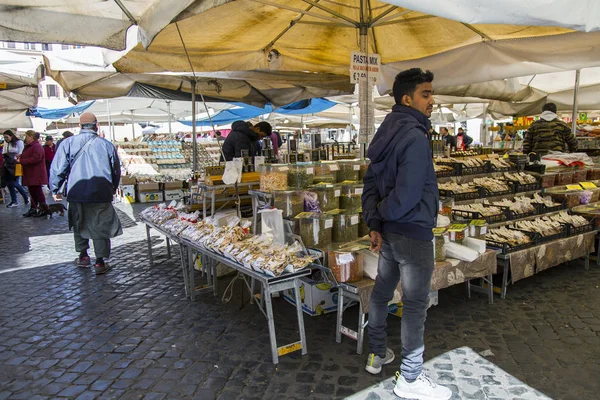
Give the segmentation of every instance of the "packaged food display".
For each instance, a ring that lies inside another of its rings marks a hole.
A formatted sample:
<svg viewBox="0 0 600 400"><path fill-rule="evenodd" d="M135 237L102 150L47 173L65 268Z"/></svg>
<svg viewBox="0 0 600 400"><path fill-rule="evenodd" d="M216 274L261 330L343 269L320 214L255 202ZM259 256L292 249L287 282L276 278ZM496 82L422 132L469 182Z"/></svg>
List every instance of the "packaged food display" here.
<svg viewBox="0 0 600 400"><path fill-rule="evenodd" d="M453 224L448 228L449 240L457 243L462 244L463 240L468 236L468 226L465 224Z"/></svg>
<svg viewBox="0 0 600 400"><path fill-rule="evenodd" d="M340 208L339 200L341 194L341 190L340 188L330 184L317 184L319 185L314 185L309 188L308 191L315 193L318 199L318 204L319 212L325 212ZM311 210L304 210L307 211L313 211Z"/></svg>
<svg viewBox="0 0 600 400"><path fill-rule="evenodd" d="M362 207L361 199L363 191L364 185L360 184L350 184L346 185L342 185L340 189L341 191L340 204L340 208L345 209L349 211L356 210Z"/></svg>
<svg viewBox="0 0 600 400"><path fill-rule="evenodd" d="M446 243L448 235L445 228L433 228L434 239L435 259L436 262L441 262L446 260Z"/></svg>
<svg viewBox="0 0 600 400"><path fill-rule="evenodd" d="M289 167L284 164L263 164L258 167L258 171L260 174L260 191L269 192L276 190L285 190L288 186L288 173Z"/></svg>
<svg viewBox="0 0 600 400"><path fill-rule="evenodd" d="M334 243L346 243L354 241L358 239L358 226L360 221L360 217L358 213L341 214L334 215L333 226L332 238Z"/></svg>
<svg viewBox="0 0 600 400"><path fill-rule="evenodd" d="M339 183L349 181L358 181L359 177L360 167L359 161L355 160L345 160L338 162L339 169L337 172L337 182Z"/></svg>
<svg viewBox="0 0 600 400"><path fill-rule="evenodd" d="M274 207L283 211L283 217L291 218L296 216L304 211L304 200L302 191L294 190L277 190L273 191L272 190Z"/></svg>
<svg viewBox="0 0 600 400"><path fill-rule="evenodd" d="M313 184L314 180L314 165L310 163L304 164L297 164L289 165L289 169L287 172L287 181L289 188L304 189L308 187Z"/></svg>
<svg viewBox="0 0 600 400"><path fill-rule="evenodd" d="M306 248L314 248L325 251L328 249L332 242L333 215L317 215L313 214L311 215L301 215L299 218L299 226L300 236Z"/></svg>
<svg viewBox="0 0 600 400"><path fill-rule="evenodd" d="M363 279L363 271L364 263L363 254L360 252L330 251L328 254L328 265L337 281L338 282L355 282Z"/></svg>
<svg viewBox="0 0 600 400"><path fill-rule="evenodd" d="M362 182L363 179L365 175L370 164L370 160L359 160L358 163L360 170L359 168L359 173L358 180Z"/></svg>

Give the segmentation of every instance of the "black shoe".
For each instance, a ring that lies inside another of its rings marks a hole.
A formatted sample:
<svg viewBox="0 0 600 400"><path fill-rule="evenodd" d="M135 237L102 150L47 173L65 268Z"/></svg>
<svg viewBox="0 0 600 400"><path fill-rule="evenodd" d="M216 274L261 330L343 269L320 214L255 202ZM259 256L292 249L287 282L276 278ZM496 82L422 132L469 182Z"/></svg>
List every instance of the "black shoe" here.
<svg viewBox="0 0 600 400"><path fill-rule="evenodd" d="M46 211L42 210L38 211L32 216L35 218L46 217L47 213Z"/></svg>
<svg viewBox="0 0 600 400"><path fill-rule="evenodd" d="M23 217L31 217L35 215L36 213L37 215L37 210L33 208L30 208L28 212L24 214L23 213Z"/></svg>

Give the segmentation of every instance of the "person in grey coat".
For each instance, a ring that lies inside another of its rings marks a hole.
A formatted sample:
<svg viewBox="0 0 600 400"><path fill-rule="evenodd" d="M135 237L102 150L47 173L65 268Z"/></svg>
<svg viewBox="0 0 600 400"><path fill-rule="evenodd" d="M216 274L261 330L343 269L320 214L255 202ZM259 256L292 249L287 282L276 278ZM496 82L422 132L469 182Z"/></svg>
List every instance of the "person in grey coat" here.
<svg viewBox="0 0 600 400"><path fill-rule="evenodd" d="M81 130L79 134L70 138L60 145L51 166L50 187L56 201L65 193L69 204L68 211L69 228L73 229L76 249L80 253L75 262L78 267L86 268L92 264L88 255L89 239L93 240L96 259L94 266L96 275L107 273L111 268L107 261L110 256L111 246L110 239L123 233L121 224L112 204L112 200L120 181L120 162L115 148L112 143L98 136L98 124L94 114L88 112L81 115L80 120Z"/></svg>

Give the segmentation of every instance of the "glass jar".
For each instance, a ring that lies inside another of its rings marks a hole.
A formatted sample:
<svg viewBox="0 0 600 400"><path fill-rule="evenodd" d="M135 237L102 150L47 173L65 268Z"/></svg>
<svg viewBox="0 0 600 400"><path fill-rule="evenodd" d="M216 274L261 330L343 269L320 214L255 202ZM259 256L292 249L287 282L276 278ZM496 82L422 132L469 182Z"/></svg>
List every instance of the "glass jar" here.
<svg viewBox="0 0 600 400"><path fill-rule="evenodd" d="M336 171L339 169L336 163L326 162L322 162L315 165L315 175L313 181L315 184L326 183L333 184L337 182Z"/></svg>
<svg viewBox="0 0 600 400"><path fill-rule="evenodd" d="M363 279L364 257L363 252L335 251L330 251L328 254L328 264L335 278L338 283L347 282L356 282Z"/></svg>
<svg viewBox="0 0 600 400"><path fill-rule="evenodd" d="M339 170L337 172L337 183L346 182L354 182L358 181L359 177L360 166L357 160L345 160L341 161L338 161Z"/></svg>
<svg viewBox="0 0 600 400"><path fill-rule="evenodd" d="M317 184L319 185L314 185L309 188L309 191L315 193L318 199L319 207L320 212L326 212L337 209L339 208L340 190L333 185L329 184Z"/></svg>
<svg viewBox="0 0 600 400"><path fill-rule="evenodd" d="M360 217L358 213L347 213L343 214L339 214L334 216L333 225L333 233L332 235L334 243L348 243L354 241L358 239L358 228L360 220Z"/></svg>
<svg viewBox="0 0 600 400"><path fill-rule="evenodd" d="M331 245L332 241L333 216L327 215L308 215L299 217L299 231L302 241L307 248L315 248L320 250L327 251Z"/></svg>
<svg viewBox="0 0 600 400"><path fill-rule="evenodd" d="M484 220L471 220L469 226L469 237L472 237L477 239L481 239L485 240L485 237L488 231L488 223Z"/></svg>
<svg viewBox="0 0 600 400"><path fill-rule="evenodd" d="M462 244L464 240L468 235L468 229L467 225L463 224L452 224L448 229L449 239L451 242L455 242L461 244Z"/></svg>
<svg viewBox="0 0 600 400"><path fill-rule="evenodd" d="M304 189L308 187L313 184L314 178L314 165L310 163L303 163L299 164L289 165L289 169L287 172L287 183L290 188L300 189Z"/></svg>
<svg viewBox="0 0 600 400"><path fill-rule="evenodd" d="M283 211L283 217L290 218L294 217L304 211L304 200L302 191L292 190L276 190L272 192L273 194L273 199L274 207Z"/></svg>
<svg viewBox="0 0 600 400"><path fill-rule="evenodd" d="M341 185L340 189L341 193L340 200L340 208L344 209L348 211L352 211L357 210L362 207L362 203L361 199L363 191L364 185L362 184L350 184L346 185Z"/></svg>
<svg viewBox="0 0 600 400"><path fill-rule="evenodd" d="M269 192L276 190L285 190L288 186L288 173L289 167L284 164L263 164L258 167L258 171L260 174L260 191Z"/></svg>
<svg viewBox="0 0 600 400"><path fill-rule="evenodd" d="M452 210L454 206L454 199L452 198L446 198L444 199L440 199L439 202L439 209L438 214L441 215L448 217L448 218L452 219Z"/></svg>
<svg viewBox="0 0 600 400"><path fill-rule="evenodd" d="M361 160L357 162L359 166L359 171L358 180L362 182L367 171L370 164L370 160L366 159L365 160Z"/></svg>
<svg viewBox="0 0 600 400"><path fill-rule="evenodd" d="M442 262L446 260L446 243L448 240L448 235L445 228L433 228L434 240L434 258L436 262Z"/></svg>

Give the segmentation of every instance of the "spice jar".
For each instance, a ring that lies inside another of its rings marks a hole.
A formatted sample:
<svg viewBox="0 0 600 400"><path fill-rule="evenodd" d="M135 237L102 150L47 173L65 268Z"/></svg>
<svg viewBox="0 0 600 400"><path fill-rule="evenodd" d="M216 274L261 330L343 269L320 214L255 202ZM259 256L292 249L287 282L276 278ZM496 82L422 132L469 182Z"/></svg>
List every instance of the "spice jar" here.
<svg viewBox="0 0 600 400"><path fill-rule="evenodd" d="M322 162L314 166L315 175L313 181L315 184L326 183L333 184L337 182L337 178L336 173L339 168L336 162Z"/></svg>
<svg viewBox="0 0 600 400"><path fill-rule="evenodd" d="M258 167L258 171L260 174L260 191L269 192L276 190L285 190L288 185L288 173L289 167L284 164L263 164Z"/></svg>
<svg viewBox="0 0 600 400"><path fill-rule="evenodd" d="M435 261L437 262L441 262L446 260L446 243L448 235L445 228L433 228L434 239L434 243Z"/></svg>
<svg viewBox="0 0 600 400"><path fill-rule="evenodd" d="M333 216L329 215L299 215L299 231L302 241L307 248L315 248L320 250L327 251L332 243Z"/></svg>
<svg viewBox="0 0 600 400"><path fill-rule="evenodd" d="M274 207L283 211L283 217L290 218L294 217L304 211L304 200L302 191L292 190L276 190L272 192L273 198Z"/></svg>
<svg viewBox="0 0 600 400"><path fill-rule="evenodd" d="M363 279L364 257L362 252L329 251L328 254L328 264L335 278L338 283L347 282L356 282Z"/></svg>
<svg viewBox="0 0 600 400"><path fill-rule="evenodd" d="M452 198L444 198L446 199L441 199L439 202L439 209L438 214L441 215L445 216L451 219L452 219L452 210L454 206L454 199Z"/></svg>
<svg viewBox="0 0 600 400"><path fill-rule="evenodd" d="M338 162L339 169L337 172L337 182L339 183L349 181L358 181L359 177L360 166L357 160L344 160Z"/></svg>
<svg viewBox="0 0 600 400"><path fill-rule="evenodd" d="M455 242L461 244L468 235L468 228L466 224L452 224L448 229L449 239L451 242Z"/></svg>
<svg viewBox="0 0 600 400"><path fill-rule="evenodd" d="M364 185L360 184L350 184L346 185L341 186L340 208L350 211L356 210L362 207L362 201L361 199L363 191Z"/></svg>
<svg viewBox="0 0 600 400"><path fill-rule="evenodd" d="M333 233L332 235L334 243L346 243L354 241L358 239L358 226L360 221L360 217L358 213L350 213L346 214L342 214L334 215L333 226Z"/></svg>
<svg viewBox="0 0 600 400"><path fill-rule="evenodd" d="M320 212L325 212L340 208L339 201L341 192L340 189L333 185L329 184L317 184L319 185L314 185L309 188L309 191L315 193L318 199L319 207Z"/></svg>
<svg viewBox="0 0 600 400"><path fill-rule="evenodd" d="M304 163L298 164L290 165L288 170L287 181L289 188L304 189L308 187L313 184L314 178L314 165L310 163Z"/></svg>
<svg viewBox="0 0 600 400"><path fill-rule="evenodd" d="M469 225L469 237L477 238L478 239L485 239L488 229L488 223L484 220L472 220Z"/></svg>

